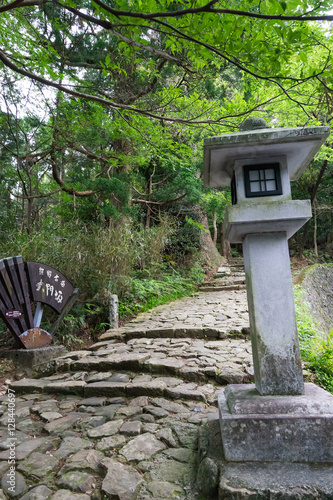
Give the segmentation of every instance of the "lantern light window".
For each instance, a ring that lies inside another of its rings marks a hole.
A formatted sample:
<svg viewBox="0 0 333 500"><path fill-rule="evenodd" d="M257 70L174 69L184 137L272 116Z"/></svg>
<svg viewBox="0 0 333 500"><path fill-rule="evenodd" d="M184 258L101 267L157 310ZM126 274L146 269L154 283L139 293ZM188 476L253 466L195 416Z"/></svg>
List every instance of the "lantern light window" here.
<svg viewBox="0 0 333 500"><path fill-rule="evenodd" d="M279 163L273 163L271 164L249 165L244 165L244 171L245 189L246 197L256 197L276 195L282 194L282 188Z"/></svg>

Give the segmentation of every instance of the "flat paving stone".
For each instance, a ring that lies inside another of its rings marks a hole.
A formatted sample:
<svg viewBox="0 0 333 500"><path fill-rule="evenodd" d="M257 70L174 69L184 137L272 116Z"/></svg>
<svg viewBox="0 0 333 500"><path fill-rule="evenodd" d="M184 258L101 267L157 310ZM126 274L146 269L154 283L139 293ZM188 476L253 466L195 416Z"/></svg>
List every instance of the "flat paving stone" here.
<svg viewBox="0 0 333 500"><path fill-rule="evenodd" d="M54 435L60 435L65 431L73 426L76 422L82 418L82 417L83 416L78 413L69 413L69 414L61 418L54 420L53 420L44 426L44 430L48 432L49 434Z"/></svg>
<svg viewBox="0 0 333 500"><path fill-rule="evenodd" d="M73 453L77 452L81 450L90 448L93 444L91 441L77 437L65 437L62 442L61 446L53 454L56 458L62 459Z"/></svg>
<svg viewBox="0 0 333 500"><path fill-rule="evenodd" d="M29 457L22 461L18 462L17 468L20 472L30 476L36 477L40 479L44 477L55 470L59 462L57 458L53 456L37 452L33 452Z"/></svg>
<svg viewBox="0 0 333 500"><path fill-rule="evenodd" d="M60 489L49 499L52 500L90 500L90 495L84 494L77 494L72 492L65 489Z"/></svg>
<svg viewBox="0 0 333 500"><path fill-rule="evenodd" d="M20 500L49 500L52 494L52 490L44 485L42 485L31 489L24 495L22 496Z"/></svg>
<svg viewBox="0 0 333 500"><path fill-rule="evenodd" d="M138 490L144 479L134 467L127 465L125 465L113 459L108 458L104 460L103 464L107 471L107 473L102 484L102 492L109 496L107 497L121 500L136 500Z"/></svg>
<svg viewBox="0 0 333 500"><path fill-rule="evenodd" d="M148 484L147 488L152 494L154 498L161 498L165 499L180 498L185 496L186 494L184 489L178 485L165 481L153 481Z"/></svg>
<svg viewBox="0 0 333 500"><path fill-rule="evenodd" d="M124 456L128 461L137 461L150 459L153 456L160 451L164 450L166 446L153 435L148 433L140 435L128 442L124 447L119 450L119 454Z"/></svg>
<svg viewBox="0 0 333 500"><path fill-rule="evenodd" d="M75 453L70 457L67 460L65 464L61 469L61 473L67 472L71 470L81 470L87 472L91 474L97 473L98 474L100 473L101 465L100 465L105 456L102 452L92 449L84 449Z"/></svg>
<svg viewBox="0 0 333 500"><path fill-rule="evenodd" d="M104 424L95 428L88 430L87 435L91 438L97 438L102 437L111 436L117 433L123 424L124 421L121 419L117 420L113 421L107 422Z"/></svg>
<svg viewBox="0 0 333 500"><path fill-rule="evenodd" d="M60 488L64 488L76 492L86 493L87 492L94 489L94 485L96 480L94 476L85 472L79 471L68 471L61 475L57 482L57 484Z"/></svg>
<svg viewBox="0 0 333 500"><path fill-rule="evenodd" d="M20 472L16 471L15 470L14 475L10 475L7 473L2 477L1 482L1 487L5 494L7 494L9 498L17 498L28 490L28 486L24 477ZM13 480L14 476L16 478Z"/></svg>
<svg viewBox="0 0 333 500"><path fill-rule="evenodd" d="M120 435L116 435L112 436L104 437L97 442L96 447L97 449L102 451L111 450L117 447L119 447L126 443L126 439L124 436Z"/></svg>

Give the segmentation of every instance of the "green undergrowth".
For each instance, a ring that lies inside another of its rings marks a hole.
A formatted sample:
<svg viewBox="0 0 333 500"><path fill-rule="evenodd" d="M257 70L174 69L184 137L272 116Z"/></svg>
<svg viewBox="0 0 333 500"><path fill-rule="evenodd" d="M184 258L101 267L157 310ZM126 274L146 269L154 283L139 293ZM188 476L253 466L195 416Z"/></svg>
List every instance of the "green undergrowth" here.
<svg viewBox="0 0 333 500"><path fill-rule="evenodd" d="M195 265L189 272L176 272L175 270L163 273L158 277L141 276L137 275L132 278L128 278L128 286L126 291L122 293L119 299L119 313L121 320L141 312L147 311L153 307L178 299L182 297L192 295L195 291L197 283L203 281L204 273L202 269L199 265Z"/></svg>
<svg viewBox="0 0 333 500"><path fill-rule="evenodd" d="M333 329L331 329L330 334L326 335L321 332L315 320L311 314L310 304L305 300L305 291L298 285L294 285L294 291L297 323L300 345L302 359L307 362L307 369L315 374L317 384L333 394Z"/></svg>

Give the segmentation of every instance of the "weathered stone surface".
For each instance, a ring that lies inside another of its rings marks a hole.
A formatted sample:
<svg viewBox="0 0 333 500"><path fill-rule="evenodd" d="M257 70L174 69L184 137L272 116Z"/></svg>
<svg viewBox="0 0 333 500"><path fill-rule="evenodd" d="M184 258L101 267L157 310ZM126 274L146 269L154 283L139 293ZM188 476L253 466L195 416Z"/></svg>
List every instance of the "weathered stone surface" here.
<svg viewBox="0 0 333 500"><path fill-rule="evenodd" d="M131 353L125 353L121 355L117 354L109 356L107 360L111 365L114 368L121 370L133 370L135 371L139 369L143 363L149 359L149 354Z"/></svg>
<svg viewBox="0 0 333 500"><path fill-rule="evenodd" d="M50 443L50 438L39 438L37 439L31 439L26 441L15 447L15 452L16 460L22 460L28 456L31 453L43 445L43 444ZM0 460L7 460L9 456L9 448L6 450L0 453Z"/></svg>
<svg viewBox="0 0 333 500"><path fill-rule="evenodd" d="M103 438L97 442L96 447L99 450L103 451L110 450L114 448L119 447L125 443L127 439L123 436L119 435L113 435L115 436L111 436Z"/></svg>
<svg viewBox="0 0 333 500"><path fill-rule="evenodd" d="M84 449L88 449L92 446L92 442L78 437L65 437L59 449L52 453L54 456L60 459Z"/></svg>
<svg viewBox="0 0 333 500"><path fill-rule="evenodd" d="M153 406L147 406L145 407L144 408L144 412L150 414L157 419L165 417L169 415L169 412L166 410L165 409Z"/></svg>
<svg viewBox="0 0 333 500"><path fill-rule="evenodd" d="M141 406L137 406L131 405L133 406L124 406L120 408L117 410L116 415L121 418L126 417L132 417L142 413L143 410Z"/></svg>
<svg viewBox="0 0 333 500"><path fill-rule="evenodd" d="M82 418L82 415L81 415L77 413L70 413L64 417L52 421L44 426L44 428L49 434L54 435L60 435L65 431L73 426L76 422Z"/></svg>
<svg viewBox="0 0 333 500"><path fill-rule="evenodd" d="M333 462L333 452L330 441L333 431L333 396L325 391L311 384L306 384L306 390L308 394L297 396L261 396L253 385L233 385L225 389L225 395L219 396L220 423L225 455L226 459L230 461L248 461Z"/></svg>
<svg viewBox="0 0 333 500"><path fill-rule="evenodd" d="M183 413L187 411L187 407L179 403L176 403L171 401L164 398L151 398L151 403L168 411L168 412L175 413Z"/></svg>
<svg viewBox="0 0 333 500"><path fill-rule="evenodd" d="M52 491L52 490L44 485L42 485L31 489L30 491L21 497L21 500L48 500L51 496L53 492Z"/></svg>
<svg viewBox="0 0 333 500"><path fill-rule="evenodd" d="M26 379L24 378L15 382L11 382L9 386L10 388L14 389L16 393L20 393L28 391L31 392L42 392L47 383L48 382L42 379Z"/></svg>
<svg viewBox="0 0 333 500"><path fill-rule="evenodd" d="M57 412L50 412L46 411L42 413L40 413L40 415L41 419L48 422L61 418L62 418L63 415Z"/></svg>
<svg viewBox="0 0 333 500"><path fill-rule="evenodd" d="M239 366L229 366L231 365L223 367L219 367L217 372L216 379L218 383L223 385L228 384L242 384L244 381L246 375Z"/></svg>
<svg viewBox="0 0 333 500"><path fill-rule="evenodd" d="M141 432L142 425L141 422L137 421L134 421L130 422L125 422L120 429L119 433L130 436L134 436L140 434Z"/></svg>
<svg viewBox="0 0 333 500"><path fill-rule="evenodd" d="M107 400L107 398L103 397L92 397L90 398L84 399L80 401L80 407L81 405L88 406L103 406L106 404Z"/></svg>
<svg viewBox="0 0 333 500"><path fill-rule="evenodd" d="M171 398L180 399L186 399L202 401L206 402L206 398L205 396L201 391L197 390L190 390L179 387L175 387L173 388L167 388L165 392L167 393L165 394L171 397Z"/></svg>
<svg viewBox="0 0 333 500"><path fill-rule="evenodd" d="M58 464L58 459L54 456L43 454L38 452L34 452L27 458L21 462L18 463L17 468L19 471L24 473L28 475L32 475L41 478L45 477L46 475L55 470Z"/></svg>
<svg viewBox="0 0 333 500"><path fill-rule="evenodd" d="M249 343L242 340L214 340L210 335L219 332L219 321L226 325L222 333L243 328L241 321L246 319L246 294L229 292L200 294L163 306L158 310L138 318L136 326L130 324L121 329L122 342L115 338L81 353L68 353L59 366L61 372L45 379L53 396L38 393L24 396L18 404L20 418L27 420L29 410L33 415L25 430L39 417L47 421L42 426L52 434L38 448L28 444L24 453L38 452L59 459L58 466L38 483L53 489L52 500L99 500L103 497L128 500L156 500L176 498L197 498L197 493L192 495L191 486L195 484L197 434L201 423L208 415L215 398L215 386L217 367L236 360L240 370L250 354ZM108 472L109 485L104 483L105 491L100 487L108 467L100 468L106 454L118 466ZM77 381L85 394L66 395ZM17 436L25 442L31 440L30 432L26 435L17 430ZM28 486L35 483L36 477L32 473L26 476ZM209 327L203 327L204 315L210 316ZM133 478L134 488L130 488L125 476ZM90 448L76 450L82 441ZM59 419L51 420L53 412L60 413ZM55 481L66 475L66 484ZM38 438L43 429L38 429L33 432ZM149 359L157 365L148 369ZM0 449L5 449L2 434ZM137 338L146 332L150 337ZM116 488L112 495L105 490ZM203 340L196 339L194 335L201 335ZM0 409L0 416L5 415L5 410ZM70 367L71 373L64 373ZM236 305L236 297L241 297ZM176 402L175 397L183 399ZM209 378L215 379L209 384Z"/></svg>
<svg viewBox="0 0 333 500"><path fill-rule="evenodd" d="M60 489L52 496L50 500L90 500L90 495L84 494L77 494L70 491L64 489Z"/></svg>
<svg viewBox="0 0 333 500"><path fill-rule="evenodd" d="M39 431L43 428L43 424L40 422L35 421L30 418L29 418L22 420L17 423L16 426L17 429L27 434L34 434Z"/></svg>
<svg viewBox="0 0 333 500"><path fill-rule="evenodd" d="M86 472L92 474L96 473L99 474L101 469L100 465L102 461L105 457L103 453L92 449L86 449L79 451L72 456L68 458L65 464L61 470L61 474L67 472L71 470L78 470Z"/></svg>
<svg viewBox="0 0 333 500"><path fill-rule="evenodd" d="M164 481L173 483L181 485L184 484L190 484L193 479L194 471L189 465L173 460L166 460L150 471L147 475L150 481Z"/></svg>
<svg viewBox="0 0 333 500"><path fill-rule="evenodd" d="M72 394L83 395L86 384L84 381L74 381L70 381L60 382L52 382L47 384L44 388L44 392L51 394Z"/></svg>
<svg viewBox="0 0 333 500"><path fill-rule="evenodd" d="M256 389L263 395L297 395L304 394L304 387L295 312L287 235L282 228L280 232L257 234L247 234L243 243L244 261L247 277L248 294L253 352L254 352L255 376ZM283 205L278 204L280 210ZM268 207L266 203L265 212ZM268 306L274 304L273 308ZM288 214L291 219L292 214Z"/></svg>
<svg viewBox="0 0 333 500"><path fill-rule="evenodd" d="M108 380L108 382L116 382L126 384L130 381L130 377L129 374L125 373L114 373Z"/></svg>
<svg viewBox="0 0 333 500"><path fill-rule="evenodd" d="M123 420L119 419L120 420L116 420L108 422L102 425L95 428L89 430L87 434L91 438L96 438L100 437L111 436L117 433L122 425L123 425Z"/></svg>
<svg viewBox="0 0 333 500"><path fill-rule="evenodd" d="M184 361L172 358L162 359L157 359L159 358L155 359L150 359L146 364L147 368L153 372L177 373L184 365Z"/></svg>
<svg viewBox="0 0 333 500"><path fill-rule="evenodd" d="M79 471L70 471L63 474L57 482L57 484L60 488L64 488L76 492L87 493L89 490L93 490L94 485L96 480L93 476L87 473Z"/></svg>
<svg viewBox="0 0 333 500"><path fill-rule="evenodd" d="M143 482L143 477L132 467L121 463L113 459L104 459L103 464L107 471L107 473L102 484L102 492L110 498L117 500L135 500L136 498L138 489Z"/></svg>
<svg viewBox="0 0 333 500"><path fill-rule="evenodd" d="M304 464L290 463L286 464L280 463L269 464L265 463L260 464L252 463L244 463L240 464L226 464L219 485L219 497L228 500L235 500L239 498L254 498L260 500L330 500L333 496L333 485L332 481L333 467L328 465L316 466Z"/></svg>
<svg viewBox="0 0 333 500"><path fill-rule="evenodd" d="M132 416L132 421L136 421L137 420L143 422L150 423L154 423L155 421L155 419L153 415L146 413L144 414L137 415L133 417Z"/></svg>
<svg viewBox="0 0 333 500"><path fill-rule="evenodd" d="M181 445L188 448L195 449L197 448L198 438L198 429L196 425L192 424L188 424L179 422L180 423L173 423L171 426L177 437Z"/></svg>
<svg viewBox="0 0 333 500"><path fill-rule="evenodd" d="M218 488L219 482L219 469L216 463L210 458L206 457L200 464L198 470L196 481L197 486L199 490L207 497L211 497L216 496Z"/></svg>
<svg viewBox="0 0 333 500"><path fill-rule="evenodd" d="M186 448L172 448L170 449L164 450L163 453L167 456L180 462L187 463L194 462L196 459L196 452L190 449Z"/></svg>
<svg viewBox="0 0 333 500"><path fill-rule="evenodd" d="M1 428L1 434L0 449L5 450L7 450L10 442L12 442L12 437L9 432L10 431L6 428ZM31 440L31 436L21 431L17 430L15 432L16 444L17 446L26 441Z"/></svg>
<svg viewBox="0 0 333 500"><path fill-rule="evenodd" d="M25 478L18 472L14 471L15 479L13 479L14 475L9 475L8 471L2 478L1 481L1 486L4 492L11 498L16 498L18 497L27 491L28 487L26 483Z"/></svg>
<svg viewBox="0 0 333 500"><path fill-rule="evenodd" d="M178 443L172 431L169 427L168 427L160 429L156 434L156 437L160 439L163 442L169 447L174 447L175 449L178 445Z"/></svg>
<svg viewBox="0 0 333 500"><path fill-rule="evenodd" d="M143 395L155 397L158 396L163 396L165 390L167 386L165 382L161 381L149 381L151 382L134 383L127 385L126 389L126 393L130 396L134 396Z"/></svg>
<svg viewBox="0 0 333 500"><path fill-rule="evenodd" d="M148 433L138 436L127 443L118 453L122 455L129 461L137 461L149 459L153 456L160 451L165 449L165 445L154 436Z"/></svg>
<svg viewBox="0 0 333 500"><path fill-rule="evenodd" d="M83 431L92 428L97 427L105 423L105 417L101 416L88 416L83 418L77 426L78 427Z"/></svg>
<svg viewBox="0 0 333 500"><path fill-rule="evenodd" d="M119 382L97 382L93 383L85 385L84 393L85 397L88 397L94 395L106 396L110 397L119 396L124 396L126 393L126 384Z"/></svg>
<svg viewBox="0 0 333 500"><path fill-rule="evenodd" d="M186 493L184 489L178 485L169 482L163 481L153 481L148 484L147 488L152 494L154 498L172 499L173 498L185 497Z"/></svg>

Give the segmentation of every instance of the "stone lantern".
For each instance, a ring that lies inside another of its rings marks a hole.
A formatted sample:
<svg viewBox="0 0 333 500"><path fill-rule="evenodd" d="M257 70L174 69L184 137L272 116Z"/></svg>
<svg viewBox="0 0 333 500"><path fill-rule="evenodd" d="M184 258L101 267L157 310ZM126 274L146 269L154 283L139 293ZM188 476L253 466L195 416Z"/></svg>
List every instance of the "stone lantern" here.
<svg viewBox="0 0 333 500"><path fill-rule="evenodd" d="M333 396L312 384L304 384L297 331L288 246L288 239L311 218L310 200L291 200L290 181L298 179L330 133L329 127L280 128L267 128L266 122L259 118L249 118L242 123L240 132L204 139L205 184L210 187L231 186L233 204L227 210L224 223L224 234L229 243L242 243L246 278L254 369L255 385L230 385L219 399L220 422L225 459L235 461L251 460L316 461L333 461L333 451L329 445L330 439L328 432L333 432ZM305 445L305 428L307 436Z"/></svg>

